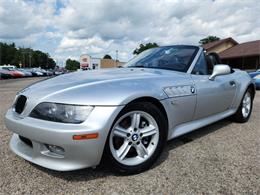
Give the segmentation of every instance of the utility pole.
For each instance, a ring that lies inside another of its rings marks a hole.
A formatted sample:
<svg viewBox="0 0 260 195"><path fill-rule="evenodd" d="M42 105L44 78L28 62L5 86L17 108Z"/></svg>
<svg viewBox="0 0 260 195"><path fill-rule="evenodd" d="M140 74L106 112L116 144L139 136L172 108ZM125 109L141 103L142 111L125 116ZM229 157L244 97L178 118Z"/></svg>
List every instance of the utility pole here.
<svg viewBox="0 0 260 195"><path fill-rule="evenodd" d="M22 55L22 60L23 58L22 62L22 66L25 67L25 55L23 50Z"/></svg>
<svg viewBox="0 0 260 195"><path fill-rule="evenodd" d="M118 50L116 50L116 66L118 66Z"/></svg>
<svg viewBox="0 0 260 195"><path fill-rule="evenodd" d="M56 62L56 66L55 67L59 65L59 59L57 57Z"/></svg>
<svg viewBox="0 0 260 195"><path fill-rule="evenodd" d="M48 69L49 65L48 64L48 55L46 61L46 65L45 69Z"/></svg>
<svg viewBox="0 0 260 195"><path fill-rule="evenodd" d="M29 68L31 68L31 56L32 58L31 49L29 52Z"/></svg>
<svg viewBox="0 0 260 195"><path fill-rule="evenodd" d="M25 67L25 56L24 45L22 48L22 67Z"/></svg>

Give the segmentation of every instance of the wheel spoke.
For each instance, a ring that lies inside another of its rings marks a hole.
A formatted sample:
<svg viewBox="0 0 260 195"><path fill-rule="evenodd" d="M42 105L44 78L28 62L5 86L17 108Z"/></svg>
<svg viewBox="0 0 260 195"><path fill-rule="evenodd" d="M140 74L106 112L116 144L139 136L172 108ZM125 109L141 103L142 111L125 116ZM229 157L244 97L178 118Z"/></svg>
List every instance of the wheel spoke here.
<svg viewBox="0 0 260 195"><path fill-rule="evenodd" d="M134 113L132 117L131 126L134 130L134 128L139 128L140 121L140 117L141 118L139 113Z"/></svg>
<svg viewBox="0 0 260 195"><path fill-rule="evenodd" d="M242 113L244 117L245 114L245 107L242 107Z"/></svg>
<svg viewBox="0 0 260 195"><path fill-rule="evenodd" d="M250 101L250 97L247 96L246 101L247 105Z"/></svg>
<svg viewBox="0 0 260 195"><path fill-rule="evenodd" d="M148 155L147 147L146 149L145 147L141 142L140 144L136 146L136 150L138 155L139 156L143 158Z"/></svg>
<svg viewBox="0 0 260 195"><path fill-rule="evenodd" d="M127 136L127 132L128 134L127 130L119 126L118 126L116 127L115 127L114 131L114 135L124 138L128 137Z"/></svg>
<svg viewBox="0 0 260 195"><path fill-rule="evenodd" d="M142 129L140 129L140 133L142 133L142 137L147 137L153 135L157 133L156 128L152 125L150 125Z"/></svg>
<svg viewBox="0 0 260 195"><path fill-rule="evenodd" d="M117 149L117 154L120 159L123 160L129 151L131 147L131 144L130 146L128 141L125 141L121 147L120 147L118 151Z"/></svg>

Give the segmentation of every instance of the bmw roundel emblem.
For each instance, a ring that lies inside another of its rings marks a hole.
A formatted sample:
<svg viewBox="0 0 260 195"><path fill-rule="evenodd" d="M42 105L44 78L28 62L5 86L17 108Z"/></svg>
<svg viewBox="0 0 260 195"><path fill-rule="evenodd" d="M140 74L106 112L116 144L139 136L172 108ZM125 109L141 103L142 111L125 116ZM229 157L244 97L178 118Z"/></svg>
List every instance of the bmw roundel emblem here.
<svg viewBox="0 0 260 195"><path fill-rule="evenodd" d="M135 133L132 137L133 142L134 141L137 141L138 137L137 133L136 135Z"/></svg>

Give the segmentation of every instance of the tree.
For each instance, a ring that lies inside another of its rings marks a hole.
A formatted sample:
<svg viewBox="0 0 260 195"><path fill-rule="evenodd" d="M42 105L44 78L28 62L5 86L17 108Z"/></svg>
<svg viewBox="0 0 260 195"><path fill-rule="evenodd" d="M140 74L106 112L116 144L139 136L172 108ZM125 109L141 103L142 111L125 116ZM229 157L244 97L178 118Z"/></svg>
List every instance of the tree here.
<svg viewBox="0 0 260 195"><path fill-rule="evenodd" d="M208 36L207 37L200 40L199 43L200 44L202 45L208 43L220 40L220 38L216 36L210 36L212 35Z"/></svg>
<svg viewBox="0 0 260 195"><path fill-rule="evenodd" d="M113 58L109 55L107 54L102 58L105 59L111 59Z"/></svg>
<svg viewBox="0 0 260 195"><path fill-rule="evenodd" d="M79 62L75 60L68 59L66 60L66 64L65 68L68 70L74 71L80 68L80 63Z"/></svg>
<svg viewBox="0 0 260 195"><path fill-rule="evenodd" d="M49 68L54 69L56 67L56 63L53 59L53 58L48 57L48 67L46 68Z"/></svg>
<svg viewBox="0 0 260 195"><path fill-rule="evenodd" d="M55 61L50 57L48 53L45 53L41 51L37 50L36 51L30 48L16 48L15 44L13 43L9 44L0 42L0 65L3 64L9 64L14 65L18 67L20 63L21 64L25 67L39 67L47 69L52 68L54 68L56 65Z"/></svg>
<svg viewBox="0 0 260 195"><path fill-rule="evenodd" d="M135 55L139 54L144 51L148 49L157 47L160 46L156 43L146 43L148 44L143 45L145 44L140 44L138 49L137 47L133 52L133 54L137 54Z"/></svg>
<svg viewBox="0 0 260 195"><path fill-rule="evenodd" d="M158 47L160 46L156 43L147 43L144 45L145 44L140 44L138 49L137 47L133 52L133 54L137 54L135 55L139 54L148 49L156 47Z"/></svg>

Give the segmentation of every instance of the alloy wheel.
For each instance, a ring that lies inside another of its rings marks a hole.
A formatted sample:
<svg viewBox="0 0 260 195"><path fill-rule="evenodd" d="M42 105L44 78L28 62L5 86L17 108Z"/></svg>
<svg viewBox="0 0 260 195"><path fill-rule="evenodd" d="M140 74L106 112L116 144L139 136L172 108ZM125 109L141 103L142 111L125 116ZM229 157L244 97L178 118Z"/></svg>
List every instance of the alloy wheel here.
<svg viewBox="0 0 260 195"><path fill-rule="evenodd" d="M155 150L158 144L159 138L159 129L156 120L149 114L145 112L141 111L133 111L127 113L118 119L113 128L110 135L109 140L109 144L110 150L114 158L120 163L125 165L132 166L138 165L142 163L151 157Z"/></svg>
<svg viewBox="0 0 260 195"><path fill-rule="evenodd" d="M246 92L246 93L243 99L242 104L242 114L244 118L247 118L249 116L251 109L251 96L250 92Z"/></svg>

